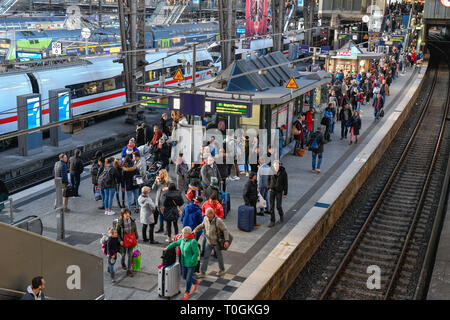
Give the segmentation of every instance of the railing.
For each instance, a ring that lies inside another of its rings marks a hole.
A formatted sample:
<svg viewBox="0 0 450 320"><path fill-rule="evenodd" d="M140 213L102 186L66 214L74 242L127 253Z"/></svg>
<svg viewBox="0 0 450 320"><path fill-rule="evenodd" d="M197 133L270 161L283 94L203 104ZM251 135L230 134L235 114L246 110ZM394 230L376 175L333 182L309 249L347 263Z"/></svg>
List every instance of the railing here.
<svg viewBox="0 0 450 320"><path fill-rule="evenodd" d="M0 15L2 15L6 13L17 1L18 0L4 0L0 2Z"/></svg>
<svg viewBox="0 0 450 320"><path fill-rule="evenodd" d="M12 224L14 220L13 211L13 200L12 198L8 198L7 200L0 202L0 210L2 210L8 207L9 211L9 223L11 223ZM0 212L1 215L1 211Z"/></svg>
<svg viewBox="0 0 450 320"><path fill-rule="evenodd" d="M163 1L161 2L159 2L148 21L149 23L153 23L153 22L159 14L162 8L165 6L165 2Z"/></svg>

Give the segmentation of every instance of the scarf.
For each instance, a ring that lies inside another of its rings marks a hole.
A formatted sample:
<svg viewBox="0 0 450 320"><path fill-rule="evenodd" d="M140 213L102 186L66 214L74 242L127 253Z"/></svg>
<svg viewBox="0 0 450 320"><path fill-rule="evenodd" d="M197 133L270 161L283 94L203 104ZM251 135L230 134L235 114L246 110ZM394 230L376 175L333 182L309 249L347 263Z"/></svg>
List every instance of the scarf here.
<svg viewBox="0 0 450 320"><path fill-rule="evenodd" d="M132 232L131 223L131 219L127 219L129 220L124 220L124 231L126 234L130 234Z"/></svg>

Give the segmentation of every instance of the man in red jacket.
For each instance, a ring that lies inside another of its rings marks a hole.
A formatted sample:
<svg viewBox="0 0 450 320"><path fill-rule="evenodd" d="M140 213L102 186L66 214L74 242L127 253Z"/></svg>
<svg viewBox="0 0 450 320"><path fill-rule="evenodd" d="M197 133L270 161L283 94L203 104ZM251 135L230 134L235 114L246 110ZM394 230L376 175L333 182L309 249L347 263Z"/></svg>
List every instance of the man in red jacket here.
<svg viewBox="0 0 450 320"><path fill-rule="evenodd" d="M221 204L218 200L218 196L217 192L211 192L211 194L209 198L202 206L202 216L204 216L208 208L212 208L214 211L215 215L219 217L220 219L224 219L224 213L223 208Z"/></svg>

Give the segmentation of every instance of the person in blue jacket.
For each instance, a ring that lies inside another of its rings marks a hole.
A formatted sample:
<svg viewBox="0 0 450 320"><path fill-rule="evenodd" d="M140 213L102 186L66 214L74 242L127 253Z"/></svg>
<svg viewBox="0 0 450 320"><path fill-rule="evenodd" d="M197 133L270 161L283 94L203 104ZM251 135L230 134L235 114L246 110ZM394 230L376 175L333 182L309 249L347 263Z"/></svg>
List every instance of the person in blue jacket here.
<svg viewBox="0 0 450 320"><path fill-rule="evenodd" d="M139 152L139 150L136 146L135 143L135 139L133 138L132 137L129 141L128 145L123 148L121 153L122 163L123 163L124 158L128 155L132 156L132 153L136 151L137 152Z"/></svg>
<svg viewBox="0 0 450 320"><path fill-rule="evenodd" d="M182 210L181 220L183 228L187 226L191 227L192 231L194 229L203 222L203 219L201 207L203 202L203 197L199 196L194 198L192 202L188 203ZM195 234L197 242L202 233L201 231Z"/></svg>

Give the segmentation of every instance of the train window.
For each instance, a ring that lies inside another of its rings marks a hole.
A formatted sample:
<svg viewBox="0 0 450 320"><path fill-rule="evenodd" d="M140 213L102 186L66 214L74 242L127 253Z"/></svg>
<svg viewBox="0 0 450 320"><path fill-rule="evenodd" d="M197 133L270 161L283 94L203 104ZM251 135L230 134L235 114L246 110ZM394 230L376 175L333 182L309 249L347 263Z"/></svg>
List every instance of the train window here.
<svg viewBox="0 0 450 320"><path fill-rule="evenodd" d="M100 87L99 91L103 92L108 91L114 90L116 89L116 85L115 80L114 78L109 78L111 79L107 79L100 82Z"/></svg>

